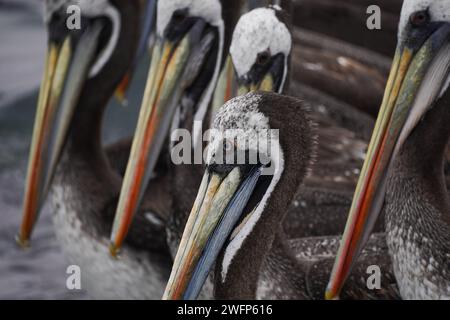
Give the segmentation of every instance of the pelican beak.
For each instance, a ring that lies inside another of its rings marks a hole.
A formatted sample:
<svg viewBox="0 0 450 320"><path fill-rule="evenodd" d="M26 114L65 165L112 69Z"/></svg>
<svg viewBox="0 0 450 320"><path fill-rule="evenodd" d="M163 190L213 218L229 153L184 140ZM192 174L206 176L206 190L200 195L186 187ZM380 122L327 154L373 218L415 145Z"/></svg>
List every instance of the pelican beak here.
<svg viewBox="0 0 450 320"><path fill-rule="evenodd" d="M133 218L157 161L164 143L168 137L173 117L183 95L199 77L203 76L213 50L217 48L217 30L210 26L202 19L197 19L191 28L183 35L174 40L170 38L161 38L157 39L152 52L152 59L138 122L124 179L111 235L110 253L116 256L127 234Z"/></svg>
<svg viewBox="0 0 450 320"><path fill-rule="evenodd" d="M119 103L124 106L128 104L126 96L129 88L134 71L140 59L147 51L150 36L154 27L155 22L156 4L156 0L150 0L146 3L142 2L141 6L144 8L141 21L141 25L142 27L140 39L138 44L138 48L134 62L129 72L127 72L118 86L115 92L115 96Z"/></svg>
<svg viewBox="0 0 450 320"><path fill-rule="evenodd" d="M232 98L238 96L251 92L258 91L275 92L280 93L283 91L285 76L287 72L286 64L286 60L284 56L280 54L271 59L271 60L265 67L253 67L248 74L242 77L238 77L235 70L231 55L228 55L221 73L214 93L212 118L212 120L222 105Z"/></svg>
<svg viewBox="0 0 450 320"><path fill-rule="evenodd" d="M354 196L343 238L336 259L326 293L326 299L336 299L358 256L362 250L369 237L383 206L386 186L386 179L392 162L407 138L424 114L440 97L449 76L450 56L450 24L439 24L432 26L427 37L421 38L410 35L398 48L393 63L385 94Z"/></svg>
<svg viewBox="0 0 450 320"><path fill-rule="evenodd" d="M216 259L233 230L240 220L261 175L261 167L253 166L246 172L242 172L240 167L235 167L227 173L214 173L209 166L204 176L196 199L186 225L163 298L172 300L185 299L196 299Z"/></svg>
<svg viewBox="0 0 450 320"><path fill-rule="evenodd" d="M270 74L266 74L260 83L251 83L247 85L241 85L239 86L237 96L245 95L246 93L258 91L262 91L271 92L275 90L274 85L274 79L272 75Z"/></svg>
<svg viewBox="0 0 450 320"><path fill-rule="evenodd" d="M214 92L213 101L213 110L211 118L214 119L215 115L222 105L224 105L227 101L231 99L237 95L238 89L237 79L235 75L235 71L232 60L229 54L217 82L216 88Z"/></svg>
<svg viewBox="0 0 450 320"><path fill-rule="evenodd" d="M115 96L118 102L123 106L127 106L128 104L127 97L126 97L131 81L132 73L134 72L130 71L125 74L125 75L118 86L115 92Z"/></svg>
<svg viewBox="0 0 450 320"><path fill-rule="evenodd" d="M88 26L77 40L69 35L59 43L50 40L46 60L44 75L41 86L36 114L28 166L23 209L23 218L17 240L22 247L27 247L40 209L44 202L50 186L57 162L61 154L79 95L88 75L89 69L95 56L102 28L100 22Z"/></svg>

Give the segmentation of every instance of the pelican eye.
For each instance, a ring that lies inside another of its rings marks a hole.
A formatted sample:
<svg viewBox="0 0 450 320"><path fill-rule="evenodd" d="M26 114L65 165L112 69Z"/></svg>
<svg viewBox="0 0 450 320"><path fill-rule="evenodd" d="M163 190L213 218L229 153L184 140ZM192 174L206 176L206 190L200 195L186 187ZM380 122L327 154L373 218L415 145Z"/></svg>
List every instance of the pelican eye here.
<svg viewBox="0 0 450 320"><path fill-rule="evenodd" d="M176 10L173 14L172 19L175 24L180 24L184 22L187 16L187 12L185 8L184 10Z"/></svg>
<svg viewBox="0 0 450 320"><path fill-rule="evenodd" d="M422 27L428 24L430 20L430 18L428 10L423 10L425 11L420 11L413 13L410 17L410 23L415 27Z"/></svg>
<svg viewBox="0 0 450 320"><path fill-rule="evenodd" d="M233 150L234 148L234 141L230 139L225 139L224 142L224 151L228 152Z"/></svg>
<svg viewBox="0 0 450 320"><path fill-rule="evenodd" d="M269 51L270 50L267 50L262 52L257 55L256 63L261 66L263 66L267 64L270 60L271 59L271 55Z"/></svg>

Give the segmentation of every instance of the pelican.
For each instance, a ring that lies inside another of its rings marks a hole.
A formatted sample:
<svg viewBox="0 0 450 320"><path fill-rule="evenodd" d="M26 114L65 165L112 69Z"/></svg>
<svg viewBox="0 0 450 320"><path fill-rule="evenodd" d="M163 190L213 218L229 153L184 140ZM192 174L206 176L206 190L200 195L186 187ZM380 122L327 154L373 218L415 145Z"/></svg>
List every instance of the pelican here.
<svg viewBox="0 0 450 320"><path fill-rule="evenodd" d="M214 283L215 299L243 299L266 298L301 299L324 298L322 293L326 286L326 275L332 267L332 260L324 254L333 249L315 250L315 256L309 256L307 248L312 248L311 243L305 246L297 245L301 250L297 259L280 231L285 215L298 187L307 173L314 149L312 121L307 107L297 99L272 93L255 92L232 99L221 108L216 116L208 151L207 166L187 223L163 299L196 299L211 269L215 263ZM346 289L346 298L383 298L396 296L389 272L383 274L383 290L371 291L365 285L365 268L377 260L386 271L390 265L382 246L384 238L374 239L375 251L367 252L367 257L359 263L360 270ZM319 238L319 242L329 241L330 246L336 246L337 238ZM228 162L228 151L236 160L239 154L246 156L239 161Z"/></svg>
<svg viewBox="0 0 450 320"><path fill-rule="evenodd" d="M336 298L364 246L378 215L385 210L387 242L401 296L405 299L450 299L450 201L445 184L444 163L450 132L448 124L450 117L450 90L448 90L450 69L450 2L442 0L410 0L403 3L398 35L398 45L384 99L354 197L343 239L326 294L327 298Z"/></svg>
<svg viewBox="0 0 450 320"><path fill-rule="evenodd" d="M81 284L93 298L155 298L160 297L167 279L171 259L166 247L162 246L159 239L164 237L164 229L157 223L140 229L139 245L129 249L132 253L124 255L121 261L110 260L107 248L113 213L108 208L113 206L120 190L121 176L113 170L101 145L100 133L103 110L132 63L139 43L140 31L139 24L142 8L140 1L104 1L46 1L45 18L49 33L47 61L39 98L29 162L24 203L24 217L18 237L19 244L27 246L41 206L48 194L53 206L53 217L57 238L70 262L81 267ZM67 7L74 4L80 6L82 17L81 29L70 31L66 26ZM134 270L133 277L129 276L129 267ZM110 160L115 161L113 152Z"/></svg>

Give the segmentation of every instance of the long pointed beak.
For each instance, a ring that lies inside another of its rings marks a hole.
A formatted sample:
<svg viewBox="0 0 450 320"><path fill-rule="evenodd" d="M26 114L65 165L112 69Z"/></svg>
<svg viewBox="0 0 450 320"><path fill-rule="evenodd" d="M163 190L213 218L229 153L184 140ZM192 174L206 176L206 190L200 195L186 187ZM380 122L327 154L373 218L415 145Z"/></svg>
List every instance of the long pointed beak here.
<svg viewBox="0 0 450 320"><path fill-rule="evenodd" d="M47 55L44 75L40 91L29 158L23 208L23 218L17 240L20 245L27 246L40 209L48 192L54 171L65 141L77 100L88 73L90 65L96 50L101 29L100 25L96 24L87 29L74 47L72 38L67 37L61 45L50 43Z"/></svg>
<svg viewBox="0 0 450 320"><path fill-rule="evenodd" d="M161 151L163 144L168 136L173 116L183 93L189 86L200 71L214 38L211 33L202 37L205 24L201 20L182 38L178 44L160 39L155 45L152 55L152 60L137 127L135 133L130 156L122 187L112 231L110 249L111 255L116 256L121 247L130 227L131 223ZM208 49L201 52L195 50L199 47ZM189 67L193 65L199 68L195 70ZM191 61L195 59L195 64Z"/></svg>
<svg viewBox="0 0 450 320"><path fill-rule="evenodd" d="M448 38L450 28L446 25L437 31L418 49L406 46L397 50L381 107L360 177L356 189L340 248L338 252L326 293L326 299L333 299L337 298L350 271L368 239L378 216L381 212L384 201L387 175L392 161L415 125L421 117L437 98L448 75L449 56L448 51L449 47ZM430 83L434 86L431 91Z"/></svg>
<svg viewBox="0 0 450 320"><path fill-rule="evenodd" d="M172 300L183 299L193 299L197 298L208 275L221 250L241 217L244 209L255 188L257 182L261 174L261 168L255 167L245 176L241 173L239 168L235 167L230 173L226 174L211 173L207 170L204 176L195 202L186 225L163 298Z"/></svg>
<svg viewBox="0 0 450 320"><path fill-rule="evenodd" d="M144 8L142 17L141 22L141 33L140 39L138 45L138 49L133 63L130 69L124 76L122 80L118 86L115 92L115 96L119 103L125 106L128 104L126 95L131 83L132 78L136 67L139 62L141 57L146 53L151 54L148 50L149 46L149 42L151 33L153 32L156 19L155 20L156 10L156 0L150 0L145 4L143 4Z"/></svg>
<svg viewBox="0 0 450 320"><path fill-rule="evenodd" d="M236 96L237 96L238 88L237 78L236 78L234 66L230 55L228 55L219 77L214 93L213 98L213 109L211 119L213 119L220 108L223 105L229 100Z"/></svg>
<svg viewBox="0 0 450 320"><path fill-rule="evenodd" d="M127 106L128 104L127 96L127 92L130 86L132 77L135 70L131 70L125 74L115 91L114 95L118 102L123 106Z"/></svg>

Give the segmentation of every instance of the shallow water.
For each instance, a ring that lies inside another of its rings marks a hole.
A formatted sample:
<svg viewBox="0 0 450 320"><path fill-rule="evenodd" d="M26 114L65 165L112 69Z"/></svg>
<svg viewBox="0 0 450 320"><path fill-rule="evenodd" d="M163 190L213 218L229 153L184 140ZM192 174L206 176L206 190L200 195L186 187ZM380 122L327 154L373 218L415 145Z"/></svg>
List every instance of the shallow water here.
<svg viewBox="0 0 450 320"><path fill-rule="evenodd" d="M27 160L37 98L37 87L41 76L45 43L45 32L41 25L40 11L35 2L16 1L13 6L9 5L12 1L0 0L0 40L8 39L8 50L4 50L3 44L0 51L0 200L0 299L78 299L89 298L84 291L69 291L66 287L66 271L68 264L59 247L55 237L48 207L43 209L32 239L32 247L25 251L19 249L14 240L21 218L21 209ZM113 102L107 110L103 135L105 144L132 134L136 122L139 104L145 81L147 62L143 62L142 67L138 70L129 94L129 106L125 108ZM28 48L35 48L34 52L27 52L27 47L19 43L29 41Z"/></svg>

